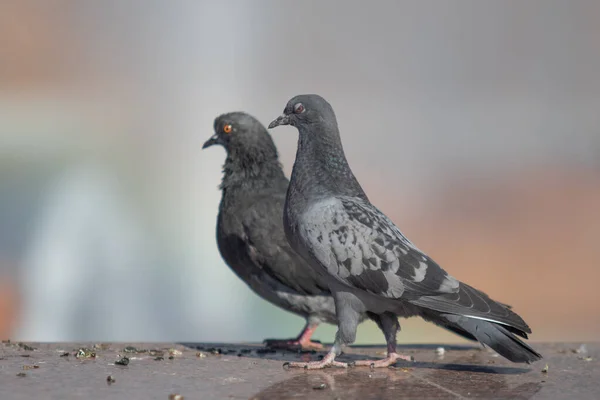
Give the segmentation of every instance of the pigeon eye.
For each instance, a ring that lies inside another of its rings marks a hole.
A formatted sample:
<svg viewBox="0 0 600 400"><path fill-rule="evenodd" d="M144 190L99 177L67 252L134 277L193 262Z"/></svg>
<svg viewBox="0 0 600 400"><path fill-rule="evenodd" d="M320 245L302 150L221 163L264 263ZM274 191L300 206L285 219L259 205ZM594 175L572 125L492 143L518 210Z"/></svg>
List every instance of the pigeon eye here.
<svg viewBox="0 0 600 400"><path fill-rule="evenodd" d="M232 125L230 124L228 124L223 127L223 132L224 132L228 134L232 132Z"/></svg>
<svg viewBox="0 0 600 400"><path fill-rule="evenodd" d="M302 103L297 103L294 107L294 113L299 114L305 111L305 109Z"/></svg>

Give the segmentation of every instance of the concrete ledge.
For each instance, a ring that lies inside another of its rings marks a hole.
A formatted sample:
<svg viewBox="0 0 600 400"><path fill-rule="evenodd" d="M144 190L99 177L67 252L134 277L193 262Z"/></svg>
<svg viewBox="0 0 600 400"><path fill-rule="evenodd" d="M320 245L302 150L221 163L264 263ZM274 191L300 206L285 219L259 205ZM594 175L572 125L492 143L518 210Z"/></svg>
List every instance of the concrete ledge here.
<svg viewBox="0 0 600 400"><path fill-rule="evenodd" d="M105 344L83 343L1 343L0 348L0 399L167 399L176 393L187 399L362 399L439 398L483 398L600 399L600 344L585 345L586 352L577 352L581 344L533 344L546 358L532 365L513 364L484 349L467 346L444 346L444 356L437 355L438 345L419 345L401 346L399 351L415 356L415 363L399 362L394 368L377 370L367 368L329 369L323 371L283 370L283 361L315 360L324 353L301 353L285 351L266 351L258 344L181 344L115 343ZM341 356L341 360L382 357L385 348L377 346L354 346ZM548 372L542 372L547 363Z"/></svg>

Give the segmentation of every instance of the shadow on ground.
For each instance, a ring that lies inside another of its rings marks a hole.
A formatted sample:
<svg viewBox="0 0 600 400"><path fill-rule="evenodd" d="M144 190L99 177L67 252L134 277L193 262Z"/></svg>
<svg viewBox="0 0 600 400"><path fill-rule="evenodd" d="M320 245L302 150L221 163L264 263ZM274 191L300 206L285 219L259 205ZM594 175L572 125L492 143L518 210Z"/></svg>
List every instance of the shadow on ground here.
<svg viewBox="0 0 600 400"><path fill-rule="evenodd" d="M539 375L531 376L532 369L500 360L488 351L476 346L444 346L445 351L452 353L440 358L436 353L437 345L399 345L399 351L413 356L417 361L413 362L399 361L394 367L374 370L363 367L344 369L334 368L318 371L290 370L288 379L275 383L251 397L251 399L293 398L336 399L460 398L470 397L530 399L541 389L542 385ZM326 352L274 350L255 345L242 346L193 344L185 342L186 347L201 351L280 361L313 361L321 358ZM370 358L380 358L385 355L381 346L351 346L338 359L347 362Z"/></svg>
<svg viewBox="0 0 600 400"><path fill-rule="evenodd" d="M470 375L456 374L451 377L434 373L422 376L409 371L384 370L376 371L369 371L349 370L345 371L297 373L291 378L275 384L254 395L250 399L288 399L295 398L328 399L336 398L343 399L382 399L421 398L456 398L473 397L523 399L531 399L541 388L541 382L528 382L511 387L501 375L474 377Z"/></svg>

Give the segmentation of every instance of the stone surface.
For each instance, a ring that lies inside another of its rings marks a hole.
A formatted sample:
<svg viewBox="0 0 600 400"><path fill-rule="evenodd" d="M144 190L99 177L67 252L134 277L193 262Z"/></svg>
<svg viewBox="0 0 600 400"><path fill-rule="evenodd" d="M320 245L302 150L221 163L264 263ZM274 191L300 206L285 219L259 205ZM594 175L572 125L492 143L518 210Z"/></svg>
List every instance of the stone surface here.
<svg viewBox="0 0 600 400"><path fill-rule="evenodd" d="M399 362L394 368L373 370L368 368L330 369L321 371L285 370L281 367L284 361L316 359L324 353L267 352L258 344L140 344L118 343L104 344L82 343L1 343L0 348L0 399L28 399L169 399L170 395L180 394L186 399L368 399L440 398L600 399L600 344L586 344L587 352L576 352L581 344L533 344L546 358L530 366L513 364L480 347L446 346L443 358L437 354L438 345L402 346L400 351L415 356L415 363ZM384 348L376 346L354 346L339 358L347 361L370 357L383 357ZM114 364L125 357L130 361L126 366ZM548 363L548 373L541 372Z"/></svg>

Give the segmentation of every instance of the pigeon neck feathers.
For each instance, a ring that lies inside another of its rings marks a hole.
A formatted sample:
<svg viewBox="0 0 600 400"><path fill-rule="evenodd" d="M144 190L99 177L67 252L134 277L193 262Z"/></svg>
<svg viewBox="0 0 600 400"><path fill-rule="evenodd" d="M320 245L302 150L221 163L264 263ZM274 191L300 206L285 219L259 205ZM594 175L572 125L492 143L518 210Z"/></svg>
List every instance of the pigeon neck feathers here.
<svg viewBox="0 0 600 400"><path fill-rule="evenodd" d="M368 201L367 197L350 168L346 159L335 118L332 122L321 119L320 121L304 126L299 126L299 138L295 164L292 173L292 179L296 191L302 193L304 197L342 196L357 197Z"/></svg>
<svg viewBox="0 0 600 400"><path fill-rule="evenodd" d="M270 143L256 143L253 145L246 143L246 147L242 148L231 147L228 151L227 157L223 166L223 178L220 187L223 190L236 188L247 189L255 189L263 187L275 187L283 181L287 186L287 180L285 177L275 146L272 142Z"/></svg>

